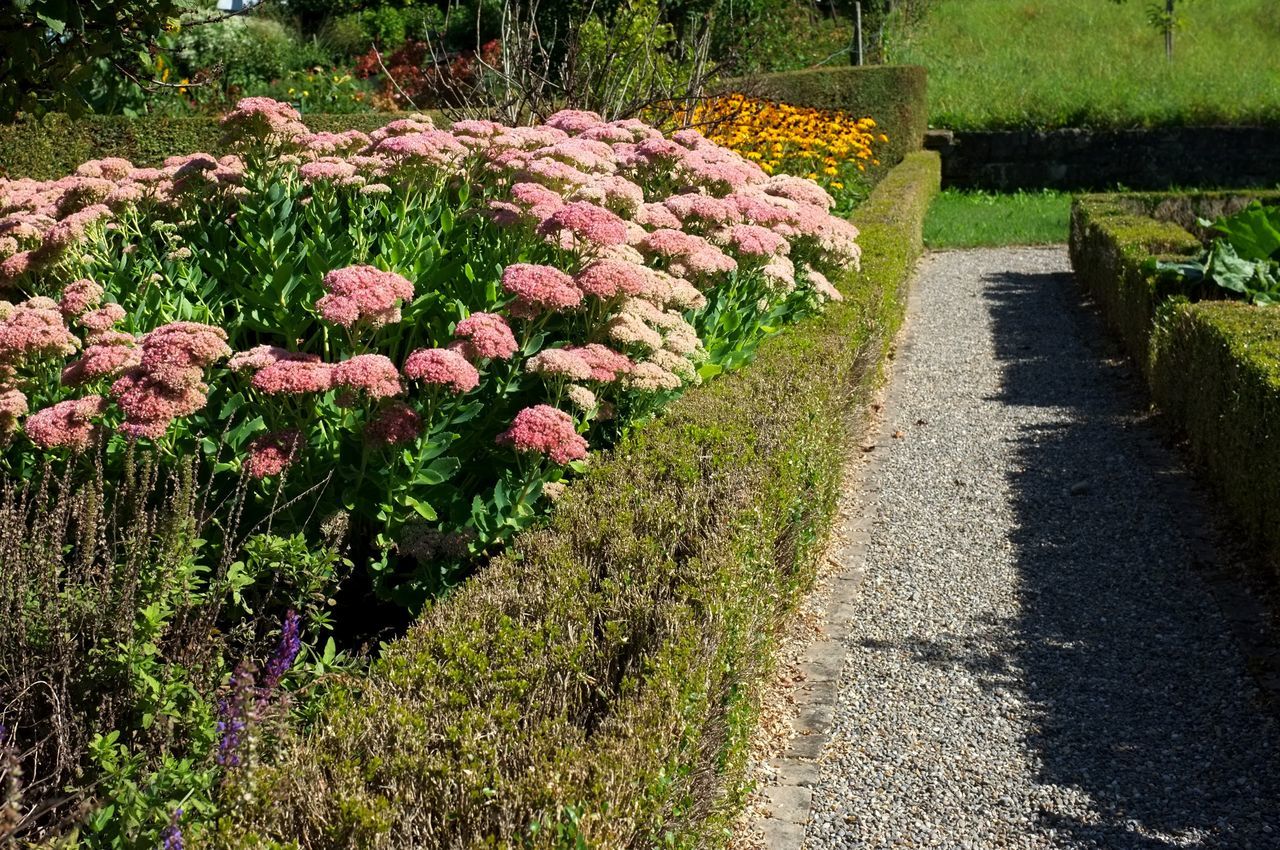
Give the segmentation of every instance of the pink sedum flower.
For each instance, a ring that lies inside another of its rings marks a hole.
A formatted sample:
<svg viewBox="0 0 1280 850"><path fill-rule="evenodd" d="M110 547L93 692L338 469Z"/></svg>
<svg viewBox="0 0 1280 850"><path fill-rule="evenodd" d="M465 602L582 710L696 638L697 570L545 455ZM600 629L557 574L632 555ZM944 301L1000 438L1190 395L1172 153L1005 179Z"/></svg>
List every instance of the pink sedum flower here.
<svg viewBox="0 0 1280 850"><path fill-rule="evenodd" d="M303 442L301 434L297 429L286 429L257 436L248 445L248 454L244 461L245 472L253 478L260 479L281 474L297 460Z"/></svg>
<svg viewBox="0 0 1280 850"><path fill-rule="evenodd" d="M378 410L370 420L365 429L365 436L372 443L388 446L408 444L416 440L424 432L424 424L420 416L408 405L402 402L394 402Z"/></svg>
<svg viewBox="0 0 1280 850"><path fill-rule="evenodd" d="M425 384L447 387L454 393L463 394L478 386L480 378L478 371L461 353L447 349L436 348L432 349L419 349L410 354L404 365L404 374L411 379L420 381Z"/></svg>
<svg viewBox="0 0 1280 850"><path fill-rule="evenodd" d="M575 135L605 123L603 119L598 113L584 110L564 109L553 114L544 122L545 126L552 127L570 134Z"/></svg>
<svg viewBox="0 0 1280 850"><path fill-rule="evenodd" d="M43 448L68 448L76 452L85 450L92 444L95 428L92 418L101 414L105 407L105 399L98 395L90 395L82 398L64 401L38 411L26 419L24 429L28 437L37 445Z"/></svg>
<svg viewBox="0 0 1280 850"><path fill-rule="evenodd" d="M269 395L298 395L324 393L334 386L334 368L332 364L320 362L316 359L296 359L291 357L277 360L264 366L257 371L251 380L251 385L256 389Z"/></svg>
<svg viewBox="0 0 1280 850"><path fill-rule="evenodd" d="M0 323L0 361L19 362L32 357L38 358L70 355L76 351L79 343L66 327L58 304L47 297L35 296L13 307Z"/></svg>
<svg viewBox="0 0 1280 850"><path fill-rule="evenodd" d="M594 374L592 368L582 357L572 350L560 348L552 348L543 350L526 361L525 368L530 372L541 375L572 380L590 380Z"/></svg>
<svg viewBox="0 0 1280 850"><path fill-rule="evenodd" d="M626 244L628 234L625 222L613 212L595 204L583 201L574 201L554 211L540 226L539 232L546 236L553 236L564 231L571 233L576 239L591 246L600 246Z"/></svg>
<svg viewBox="0 0 1280 850"><path fill-rule="evenodd" d="M64 315L68 317L78 316L100 305L104 294L103 288L90 279L84 278L68 284L64 287L60 302L60 307Z"/></svg>
<svg viewBox="0 0 1280 850"><path fill-rule="evenodd" d="M328 272L324 277L323 284L328 293L317 300L316 307L322 318L331 323L348 328L363 322L374 328L400 321L400 304L414 298L414 285L401 275L381 270L369 265L355 265Z"/></svg>
<svg viewBox="0 0 1280 850"><path fill-rule="evenodd" d="M0 390L0 436L6 435L17 427L18 420L28 412L28 400L25 394L15 389Z"/></svg>
<svg viewBox="0 0 1280 850"><path fill-rule="evenodd" d="M766 257L789 252L790 246L786 239L770 230L759 225L745 224L736 224L729 231L729 242L743 255L754 257Z"/></svg>
<svg viewBox="0 0 1280 850"><path fill-rule="evenodd" d="M126 312L119 304L109 303L103 306L80 315L77 322L80 326L92 332L104 332L109 330L126 316Z"/></svg>
<svg viewBox="0 0 1280 850"><path fill-rule="evenodd" d="M398 371L390 359L380 354L360 354L334 365L332 374L333 386L355 391L362 391L376 400L400 394L403 389Z"/></svg>
<svg viewBox="0 0 1280 850"><path fill-rule="evenodd" d="M61 383L66 386L78 386L94 380L116 376L140 364L142 359L142 351L134 345L131 336L128 343L116 341L108 341L91 344L84 351L78 359L64 368L61 374Z"/></svg>
<svg viewBox="0 0 1280 850"><path fill-rule="evenodd" d="M575 277L578 288L588 295L607 301L618 297L639 295L647 290L650 284L651 272L643 266L619 260L609 259L597 259Z"/></svg>
<svg viewBox="0 0 1280 850"><path fill-rule="evenodd" d="M579 347L572 347L565 349L579 356L591 369L591 380L603 383L611 382L628 373L634 365L633 361L624 354L601 344L592 343Z"/></svg>
<svg viewBox="0 0 1280 850"><path fill-rule="evenodd" d="M498 314L486 312L477 312L460 321L455 328L454 335L463 344L462 353L470 360L489 359L505 360L509 358L518 350L518 345L508 323Z"/></svg>
<svg viewBox="0 0 1280 850"><path fill-rule="evenodd" d="M569 309L578 306L583 298L583 293L575 284L573 278L557 268L544 265L517 263L507 267L502 274L502 286L507 292L516 295L522 307L530 308L535 312L544 310L557 311Z"/></svg>
<svg viewBox="0 0 1280 850"><path fill-rule="evenodd" d="M497 444L512 447L516 452L541 454L562 465L586 457L588 447L585 439L577 433L573 419L566 413L548 405L538 405L521 410L516 416L510 428L496 437Z"/></svg>

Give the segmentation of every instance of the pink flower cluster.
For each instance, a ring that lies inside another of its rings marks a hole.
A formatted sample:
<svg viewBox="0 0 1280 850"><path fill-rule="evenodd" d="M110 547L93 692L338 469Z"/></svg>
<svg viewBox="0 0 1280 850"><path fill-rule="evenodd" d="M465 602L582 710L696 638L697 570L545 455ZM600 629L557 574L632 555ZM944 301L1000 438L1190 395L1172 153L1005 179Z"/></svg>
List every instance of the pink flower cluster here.
<svg viewBox="0 0 1280 850"><path fill-rule="evenodd" d="M542 454L561 466L587 456L587 441L577 432L572 417L556 408L546 405L536 405L519 411L510 427L497 437L497 444L508 446L521 453Z"/></svg>
<svg viewBox="0 0 1280 850"><path fill-rule="evenodd" d="M285 429L260 435L250 442L244 467L247 474L256 479L278 475L290 466L298 458L303 441L301 433L295 429Z"/></svg>
<svg viewBox="0 0 1280 850"><path fill-rule="evenodd" d="M204 370L231 354L222 328L191 322L177 322L159 327L140 339L141 356L139 364L125 371L111 386L111 393L125 418L121 430L129 436L156 438L162 436L175 419L191 415L202 408L206 402L208 388L203 382Z"/></svg>
<svg viewBox="0 0 1280 850"><path fill-rule="evenodd" d="M349 329L359 323L375 328L401 321L400 305L414 298L414 288L412 283L400 275L367 265L355 265L327 272L322 281L327 293L316 301L316 309L326 321Z"/></svg>
<svg viewBox="0 0 1280 850"><path fill-rule="evenodd" d="M446 387L453 393L462 394L474 389L480 382L479 372L463 355L452 349L420 349L411 353L404 363L404 375L427 385Z"/></svg>
<svg viewBox="0 0 1280 850"><path fill-rule="evenodd" d="M64 401L45 408L29 416L24 423L24 430L33 443L45 449L58 448L68 448L76 452L86 450L92 443L95 431L94 418L102 414L106 407L106 400L100 395L89 395L81 398Z"/></svg>

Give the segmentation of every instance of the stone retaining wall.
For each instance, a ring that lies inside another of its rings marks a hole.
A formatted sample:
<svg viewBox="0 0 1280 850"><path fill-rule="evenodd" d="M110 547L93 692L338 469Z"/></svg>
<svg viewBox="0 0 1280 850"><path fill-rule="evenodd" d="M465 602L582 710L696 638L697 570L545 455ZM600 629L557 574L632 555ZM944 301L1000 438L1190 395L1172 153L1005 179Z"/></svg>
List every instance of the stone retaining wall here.
<svg viewBox="0 0 1280 850"><path fill-rule="evenodd" d="M1273 187L1280 183L1280 127L1176 127L1152 129L1106 130L1073 129L957 132L936 129L925 134L925 147L941 152L943 186L1004 191L1047 188L1072 190L1133 189L1164 189L1176 187Z"/></svg>

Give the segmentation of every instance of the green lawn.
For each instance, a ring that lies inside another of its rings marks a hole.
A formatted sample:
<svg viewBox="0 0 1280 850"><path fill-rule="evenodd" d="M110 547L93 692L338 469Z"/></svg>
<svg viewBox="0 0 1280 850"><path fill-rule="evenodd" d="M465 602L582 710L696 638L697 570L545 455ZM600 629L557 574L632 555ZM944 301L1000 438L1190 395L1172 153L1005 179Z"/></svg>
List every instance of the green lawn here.
<svg viewBox="0 0 1280 850"><path fill-rule="evenodd" d="M1162 35L1146 22L1147 0L1131 0L1120 5L1109 0L935 0L922 22L910 27L898 24L887 35L887 59L892 62L922 64L929 70L930 124L955 129L990 129L1025 126L1138 126L1260 122L1280 124L1280 3L1275 0L1181 0L1177 8L1186 25L1177 31L1173 64L1165 60Z"/></svg>
<svg viewBox="0 0 1280 850"><path fill-rule="evenodd" d="M934 249L1063 243L1067 241L1071 198L1069 194L1049 191L1002 194L947 189L935 197L925 221L924 238L927 247Z"/></svg>

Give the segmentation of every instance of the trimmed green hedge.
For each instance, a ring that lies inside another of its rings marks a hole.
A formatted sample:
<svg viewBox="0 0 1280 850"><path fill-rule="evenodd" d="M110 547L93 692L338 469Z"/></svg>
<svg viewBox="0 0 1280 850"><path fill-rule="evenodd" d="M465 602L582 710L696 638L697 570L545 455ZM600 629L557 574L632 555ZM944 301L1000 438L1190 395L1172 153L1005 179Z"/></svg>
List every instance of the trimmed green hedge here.
<svg viewBox="0 0 1280 850"><path fill-rule="evenodd" d="M1255 197L1280 201L1280 193L1206 193L1083 196L1073 204L1070 253L1076 273L1099 303L1106 318L1146 374L1154 401L1187 436L1192 453L1239 524L1280 573L1280 310L1215 299L1214 290L1186 291L1176 283L1158 280L1141 267L1150 256L1196 254L1202 243L1179 224L1152 216L1188 222L1237 209Z"/></svg>
<svg viewBox="0 0 1280 850"><path fill-rule="evenodd" d="M0 126L0 176L54 179L70 173L85 160L112 156L123 157L140 166L157 166L169 155L199 151L220 152L218 119L213 117L166 118L150 117L134 119L121 116L88 116L75 119L55 114L40 119L26 118L14 124ZM898 163L906 153L920 149L926 124L926 70L917 66L866 66L818 69L773 74L725 83L725 87L800 106L843 110L856 115L873 117L890 139L879 159L887 166ZM316 114L303 116L306 124L314 131L355 129L370 132L397 116L383 112L334 115Z"/></svg>
<svg viewBox="0 0 1280 850"><path fill-rule="evenodd" d="M921 251L922 219L940 181L937 155L917 152L892 171L855 215L862 232L863 270L841 282L846 302L765 342L752 364L686 394L659 419L631 434L569 487L546 527L520 536L510 551L422 616L406 635L389 646L369 677L339 689L312 733L284 744L277 765L247 774L249 801L223 829L220 847L680 847L720 843L742 796L745 744L756 715L754 698L780 619L808 586L832 523L841 473L890 342L902 319L908 278Z"/></svg>
<svg viewBox="0 0 1280 850"><path fill-rule="evenodd" d="M885 151L878 156L884 164L896 164L908 153L921 149L927 124L927 72L922 66L871 65L855 67L845 66L776 73L729 82L725 86L756 96L797 106L844 111L857 116L872 116L889 139Z"/></svg>
<svg viewBox="0 0 1280 850"><path fill-rule="evenodd" d="M140 166L157 166L167 157L178 153L219 152L221 131L217 117L142 118L108 115L93 115L73 119L65 115L51 114L39 119L25 118L13 124L0 125L0 176L54 179L70 173L86 160L108 157L123 157ZM338 131L355 128L369 133L398 116L385 113L329 114L304 115L304 122L314 131Z"/></svg>

